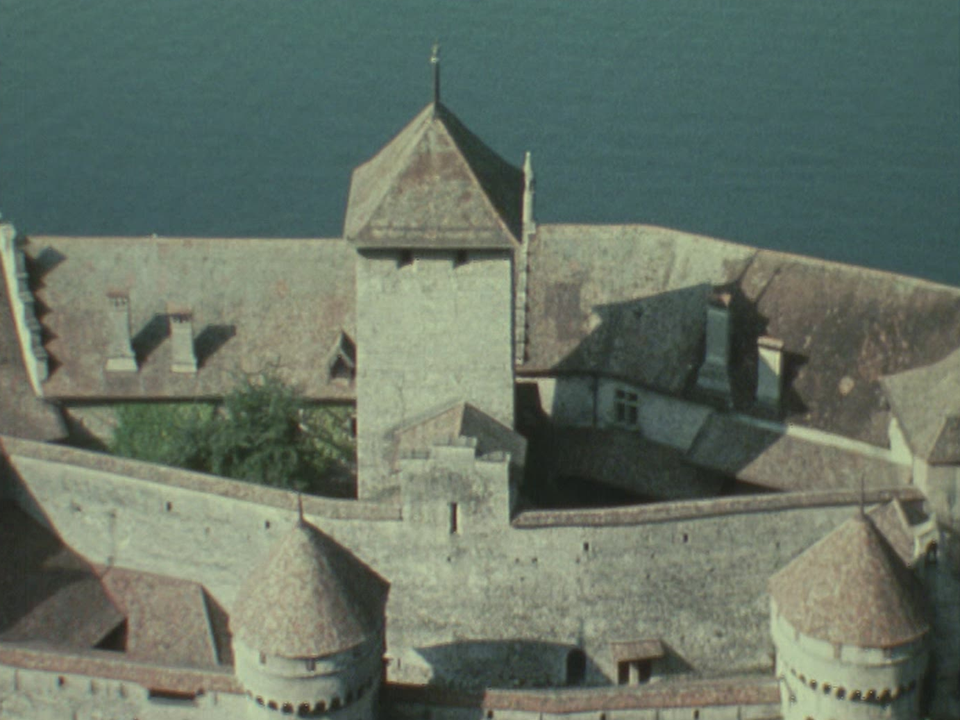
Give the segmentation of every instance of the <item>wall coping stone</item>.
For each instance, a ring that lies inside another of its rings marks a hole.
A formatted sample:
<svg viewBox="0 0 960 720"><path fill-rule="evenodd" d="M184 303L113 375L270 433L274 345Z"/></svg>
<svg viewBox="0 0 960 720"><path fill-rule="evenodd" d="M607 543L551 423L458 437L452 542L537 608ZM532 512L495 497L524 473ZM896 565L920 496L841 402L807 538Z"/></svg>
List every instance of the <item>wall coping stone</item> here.
<svg viewBox="0 0 960 720"><path fill-rule="evenodd" d="M596 509L528 510L519 513L512 522L513 528L526 529L572 526L586 527L595 526L634 525L728 515L847 505L857 506L861 499L860 491L813 491L752 496L725 497L702 500L692 500ZM863 498L866 503L885 503L895 498L904 501L925 499L922 493L917 487L905 486L896 488L871 490L864 493Z"/></svg>
<svg viewBox="0 0 960 720"><path fill-rule="evenodd" d="M297 492L171 467L58 445L26 440L0 435L0 451L6 456L16 456L114 474L136 480L285 509L297 512ZM312 516L336 519L354 519L388 521L402 520L400 504L344 499L336 499L302 495L304 512Z"/></svg>

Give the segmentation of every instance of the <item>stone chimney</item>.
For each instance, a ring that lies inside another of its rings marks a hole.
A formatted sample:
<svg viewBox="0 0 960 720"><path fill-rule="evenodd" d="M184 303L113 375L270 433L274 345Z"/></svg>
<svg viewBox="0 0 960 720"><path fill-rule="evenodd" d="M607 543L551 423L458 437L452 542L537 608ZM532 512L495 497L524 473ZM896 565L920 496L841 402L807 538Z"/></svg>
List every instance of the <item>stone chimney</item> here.
<svg viewBox="0 0 960 720"><path fill-rule="evenodd" d="M758 358L756 399L761 406L779 412L781 408L782 380L783 350L783 342L778 339L766 336L762 336L757 339Z"/></svg>
<svg viewBox="0 0 960 720"><path fill-rule="evenodd" d="M729 402L731 398L731 387L729 370L730 362L730 347L731 321L730 314L731 294L724 292L713 291L707 302L705 357L697 378L697 387L713 395L717 395Z"/></svg>
<svg viewBox="0 0 960 720"><path fill-rule="evenodd" d="M168 306L167 311L170 324L171 344L171 372L195 374L198 368L194 344L192 317L191 309L178 306Z"/></svg>
<svg viewBox="0 0 960 720"><path fill-rule="evenodd" d="M107 341L107 357L105 369L111 372L136 372L138 368L131 341L129 295L122 291L112 291L107 294L109 305L109 311Z"/></svg>

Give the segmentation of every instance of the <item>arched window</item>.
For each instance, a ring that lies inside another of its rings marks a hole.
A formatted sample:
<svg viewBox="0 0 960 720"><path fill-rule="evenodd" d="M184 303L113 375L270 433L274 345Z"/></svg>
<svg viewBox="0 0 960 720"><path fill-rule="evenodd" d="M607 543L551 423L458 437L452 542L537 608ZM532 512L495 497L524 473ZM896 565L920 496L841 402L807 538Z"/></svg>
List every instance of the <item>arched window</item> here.
<svg viewBox="0 0 960 720"><path fill-rule="evenodd" d="M309 703L301 703L298 708L298 713L297 711L298 716L303 717L309 716L311 711L311 707Z"/></svg>
<svg viewBox="0 0 960 720"><path fill-rule="evenodd" d="M846 695L846 690L842 687L838 687L836 693L836 697L839 699L845 699Z"/></svg>
<svg viewBox="0 0 960 720"><path fill-rule="evenodd" d="M858 690L856 690L851 693L850 697L851 701L860 701L862 698L861 692Z"/></svg>
<svg viewBox="0 0 960 720"><path fill-rule="evenodd" d="M286 714L292 714L293 712L293 707L292 703L284 703L282 706L282 712Z"/></svg>

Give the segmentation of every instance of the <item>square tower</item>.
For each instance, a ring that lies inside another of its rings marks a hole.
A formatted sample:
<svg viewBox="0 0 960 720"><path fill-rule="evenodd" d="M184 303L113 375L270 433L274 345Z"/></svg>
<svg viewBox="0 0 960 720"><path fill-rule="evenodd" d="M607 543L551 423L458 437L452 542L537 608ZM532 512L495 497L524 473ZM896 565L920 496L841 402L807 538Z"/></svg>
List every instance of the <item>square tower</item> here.
<svg viewBox="0 0 960 720"><path fill-rule="evenodd" d="M513 255L519 244L523 195L523 174L491 151L439 102L431 103L376 156L353 172L344 235L357 249L357 386L358 496L365 499L384 498L399 488L393 433L402 424L450 402L467 401L508 427L513 427Z"/></svg>

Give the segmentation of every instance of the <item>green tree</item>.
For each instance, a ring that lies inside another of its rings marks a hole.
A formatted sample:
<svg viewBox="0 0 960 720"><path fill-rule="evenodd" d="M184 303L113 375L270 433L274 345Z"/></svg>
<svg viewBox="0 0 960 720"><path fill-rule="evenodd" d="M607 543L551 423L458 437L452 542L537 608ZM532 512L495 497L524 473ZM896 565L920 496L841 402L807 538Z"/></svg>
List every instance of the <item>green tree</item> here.
<svg viewBox="0 0 960 720"><path fill-rule="evenodd" d="M278 487L335 496L350 496L355 492L354 469L354 442L349 429L350 408L314 406L271 373L243 380L224 399L222 405L135 403L118 408L118 423L110 450L116 454Z"/></svg>

